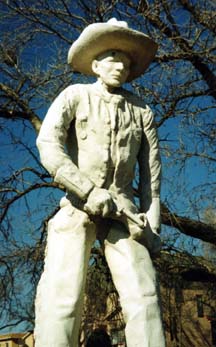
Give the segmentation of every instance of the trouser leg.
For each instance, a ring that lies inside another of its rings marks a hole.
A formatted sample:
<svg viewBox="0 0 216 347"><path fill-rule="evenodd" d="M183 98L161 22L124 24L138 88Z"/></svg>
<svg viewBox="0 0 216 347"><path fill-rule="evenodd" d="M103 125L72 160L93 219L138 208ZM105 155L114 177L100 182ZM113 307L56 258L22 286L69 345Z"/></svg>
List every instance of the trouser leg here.
<svg viewBox="0 0 216 347"><path fill-rule="evenodd" d="M61 209L53 219L49 222L47 247L44 271L38 286L36 300L35 338L36 342L35 347L77 347L83 299L83 293L87 270L91 247L95 239L95 225L91 223L86 214L74 208L69 204Z"/></svg>
<svg viewBox="0 0 216 347"><path fill-rule="evenodd" d="M114 283L119 294L121 304L126 324L125 333L128 347L164 347L165 343L157 294L156 285L156 279L155 272L148 250L142 245L131 239L120 224L114 223L105 241L105 254L113 279Z"/></svg>

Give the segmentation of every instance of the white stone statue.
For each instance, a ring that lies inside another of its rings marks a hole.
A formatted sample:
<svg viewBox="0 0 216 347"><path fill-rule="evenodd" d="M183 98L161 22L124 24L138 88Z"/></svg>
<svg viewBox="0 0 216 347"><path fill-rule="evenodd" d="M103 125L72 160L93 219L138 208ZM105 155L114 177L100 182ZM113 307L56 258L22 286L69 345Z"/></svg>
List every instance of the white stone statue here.
<svg viewBox="0 0 216 347"><path fill-rule="evenodd" d="M105 23L90 24L73 44L69 51L68 60L74 71L96 76L98 81L93 84L78 84L69 86L53 102L43 122L37 141L42 163L58 183L66 187L67 193L60 203L60 210L49 223L46 254L44 270L37 289L35 337L37 347L77 347L86 276L92 244L98 236L104 246L106 259L119 295L126 325L125 333L128 347L164 347L165 343L156 288L155 272L150 255L160 248L160 239L158 234L160 227L160 174L161 168L157 134L151 110L140 98L121 88L122 83L130 81L143 74L155 55L157 46L149 37L140 32L128 28L126 23L113 19ZM142 214L134 202L132 185L137 159L139 163Z"/></svg>

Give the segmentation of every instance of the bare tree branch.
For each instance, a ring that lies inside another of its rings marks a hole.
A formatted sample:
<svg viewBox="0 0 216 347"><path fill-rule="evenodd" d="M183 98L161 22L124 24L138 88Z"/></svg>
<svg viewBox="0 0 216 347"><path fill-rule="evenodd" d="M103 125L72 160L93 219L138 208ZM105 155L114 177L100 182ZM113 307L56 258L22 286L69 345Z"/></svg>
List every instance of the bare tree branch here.
<svg viewBox="0 0 216 347"><path fill-rule="evenodd" d="M181 5L191 14L193 15L194 19L205 27L206 27L210 30L215 34L216 34L216 20L215 22L216 16L216 12L212 11L207 11L209 10L203 11L197 10L197 8L191 4L188 0L180 0Z"/></svg>
<svg viewBox="0 0 216 347"><path fill-rule="evenodd" d="M191 237L198 238L201 240L215 244L216 244L216 228L211 225L195 220L186 217L182 217L174 213L170 212L166 206L162 204L162 223L175 228L179 230L182 233Z"/></svg>
<svg viewBox="0 0 216 347"><path fill-rule="evenodd" d="M46 188L49 187L60 189L62 190L63 188L57 183L53 182L49 183L50 182L45 182L43 183L38 183L33 185L21 192L19 192L9 200L2 204L1 208L3 208L3 212L0 217L0 223L2 223L8 211L8 210L14 202L23 197L34 190L40 189L46 187Z"/></svg>
<svg viewBox="0 0 216 347"><path fill-rule="evenodd" d="M2 114L9 118L10 113L11 113L11 117L18 117L18 116L30 121L36 132L40 132L39 131L41 125L41 121L39 117L30 109L26 102L20 99L19 95L8 86L4 85L5 84L0 83L0 89L10 100L14 102L20 107L23 112L6 110L2 110L0 109L1 114Z"/></svg>

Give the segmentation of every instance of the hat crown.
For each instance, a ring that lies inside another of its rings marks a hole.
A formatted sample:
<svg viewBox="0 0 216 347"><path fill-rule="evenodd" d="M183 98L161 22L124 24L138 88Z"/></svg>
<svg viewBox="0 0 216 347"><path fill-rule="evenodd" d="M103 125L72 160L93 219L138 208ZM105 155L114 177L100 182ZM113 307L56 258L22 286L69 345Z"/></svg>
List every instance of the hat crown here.
<svg viewBox="0 0 216 347"><path fill-rule="evenodd" d="M123 21L119 21L115 18L112 18L108 20L107 23L108 24L109 24L125 28L128 28L128 26L127 22Z"/></svg>

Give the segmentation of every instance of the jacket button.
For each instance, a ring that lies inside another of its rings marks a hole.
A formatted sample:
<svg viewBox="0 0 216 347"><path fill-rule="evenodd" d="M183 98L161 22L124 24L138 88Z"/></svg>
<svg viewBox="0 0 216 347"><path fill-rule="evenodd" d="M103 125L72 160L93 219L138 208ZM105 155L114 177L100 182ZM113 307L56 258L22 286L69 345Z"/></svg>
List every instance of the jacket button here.
<svg viewBox="0 0 216 347"><path fill-rule="evenodd" d="M100 178L104 180L106 176L105 173L100 173Z"/></svg>
<svg viewBox="0 0 216 347"><path fill-rule="evenodd" d="M80 134L80 138L83 140L87 138L87 135L86 131L82 130Z"/></svg>

